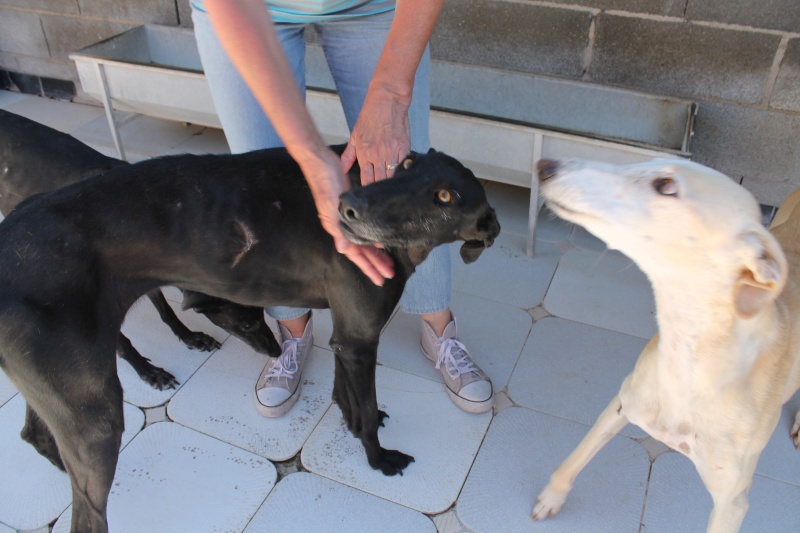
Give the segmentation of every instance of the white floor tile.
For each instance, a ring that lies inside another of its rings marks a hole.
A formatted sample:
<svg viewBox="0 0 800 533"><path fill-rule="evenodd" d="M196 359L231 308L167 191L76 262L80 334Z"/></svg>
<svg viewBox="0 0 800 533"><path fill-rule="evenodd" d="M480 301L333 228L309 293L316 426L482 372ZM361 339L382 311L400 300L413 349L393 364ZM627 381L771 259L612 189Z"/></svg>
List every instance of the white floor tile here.
<svg viewBox="0 0 800 533"><path fill-rule="evenodd" d="M658 456L653 465L643 521L646 533L701 532L705 530L713 506L711 497L702 482L692 462L675 451ZM759 533L767 531L782 532L797 531L800 520L800 487L756 475L750 495L750 509L742 525L742 532Z"/></svg>
<svg viewBox="0 0 800 533"><path fill-rule="evenodd" d="M255 352L237 339L231 337L175 396L168 406L168 415L177 422L275 461L284 461L296 455L330 405L333 386L333 353L314 347L303 373L300 399L286 415L278 418L265 418L256 411L254 393L255 384L269 357Z"/></svg>
<svg viewBox="0 0 800 533"><path fill-rule="evenodd" d="M188 379L208 358L210 353L191 349L181 342L160 318L155 308L147 298L143 297L131 307L121 330L130 340L136 349L154 365L162 368L174 375L180 384L184 384ZM123 386L125 400L141 407L150 407L164 404L176 393L175 389L158 390L143 381L127 362L118 358L118 373ZM182 311L178 304L171 305L181 321L192 331L203 331L221 342L227 338L228 334L214 325L203 316L191 311Z"/></svg>
<svg viewBox="0 0 800 533"><path fill-rule="evenodd" d="M535 323L509 384L508 394L516 404L590 426L617 393L624 379L633 369L640 353L648 341L643 339L554 317L547 317ZM644 436L644 432L635 426L630 425L623 430L623 434L639 437Z"/></svg>
<svg viewBox="0 0 800 533"><path fill-rule="evenodd" d="M120 532L160 532L237 531L243 530L274 485L277 475L275 468L268 460L176 424L167 422L155 424L142 431L121 454L108 504L108 521L110 530ZM67 532L69 528L71 509L58 520L53 533Z"/></svg>
<svg viewBox="0 0 800 533"><path fill-rule="evenodd" d="M386 476L369 466L363 446L346 428L339 408L334 404L314 431L302 450L302 463L308 470L360 490L431 515L448 509L456 499L480 445L491 418L491 412L478 415L465 413L453 404L441 384L385 367L378 367L376 385L379 408L387 412L390 416L379 431L379 439L383 448L399 450L414 457L415 461L406 468L403 476Z"/></svg>
<svg viewBox="0 0 800 533"><path fill-rule="evenodd" d="M222 130L207 127L195 133L188 139L167 151L167 154L180 154L184 153L199 154L228 154L230 151L224 134Z"/></svg>
<svg viewBox="0 0 800 533"><path fill-rule="evenodd" d="M573 249L566 252L560 260L544 301L545 308L556 316L648 339L656 333L655 308L651 285L646 277L631 260L618 252L612 251L600 253L584 250Z"/></svg>
<svg viewBox="0 0 800 533"><path fill-rule="evenodd" d="M574 228L569 239L574 246L581 249L602 252L609 250L605 242L596 237L580 226L574 226Z"/></svg>
<svg viewBox="0 0 800 533"><path fill-rule="evenodd" d="M36 98L35 96L21 93L3 90L0 90L0 108L4 109L8 109L11 105L17 104L27 99Z"/></svg>
<svg viewBox="0 0 800 533"><path fill-rule="evenodd" d="M17 533L18 530L15 528L13 528L2 523L0 523L0 533ZM0 100L0 105L2 102L2 100ZM0 107L2 107L1 104Z"/></svg>
<svg viewBox="0 0 800 533"><path fill-rule="evenodd" d="M115 112L115 118L122 144L126 154L140 154L152 157L166 154L173 148L186 142L194 135L202 131L204 127L193 125L185 125L179 122L166 121L140 115L132 115L128 113ZM113 140L106 116L101 112L101 117L72 132L74 136L83 142L92 146L103 145L113 147Z"/></svg>
<svg viewBox="0 0 800 533"><path fill-rule="evenodd" d="M541 303L553 276L561 254L554 244L545 242L537 242L536 257L532 259L526 256L527 237L501 233L492 247L483 252L476 262L468 265L463 263L459 254L460 243L451 244L452 271L453 275L452 286L454 290L524 309L534 308Z"/></svg>
<svg viewBox="0 0 800 533"><path fill-rule="evenodd" d="M246 529L244 533L287 533L292 531L322 533L373 533L379 531L383 533L436 533L436 528L428 516L313 474L301 472L289 476L280 481Z"/></svg>
<svg viewBox="0 0 800 533"><path fill-rule="evenodd" d="M4 372L0 368L0 406L4 405L8 401L17 393L16 389Z"/></svg>
<svg viewBox="0 0 800 533"><path fill-rule="evenodd" d="M502 389L508 382L531 326L531 316L518 308L454 291L451 308L457 319L460 340L465 343L475 363L491 378L495 391ZM380 363L392 368L437 381L444 382L440 371L435 369L434 364L423 355L420 348L420 317L398 312L392 319L382 335L378 352Z"/></svg>
<svg viewBox="0 0 800 533"><path fill-rule="evenodd" d="M521 408L510 408L499 413L493 421L457 504L457 512L462 522L475 533L511 532L638 532L650 464L647 453L639 444L625 437L615 436L600 452L579 476L565 505L559 514L535 525L530 518L536 496L545 486L552 472L583 437L585 426Z"/></svg>
<svg viewBox="0 0 800 533"><path fill-rule="evenodd" d="M27 530L46 526L58 517L72 501L71 485L67 474L55 467L50 461L39 455L31 445L21 439L19 435L25 421L25 402L21 395L18 395L0 409L0 470L4 474L0 478L0 521L17 529ZM124 413L126 429L122 443L123 448L143 426L144 418L142 411L128 404L124 404Z"/></svg>
<svg viewBox="0 0 800 533"><path fill-rule="evenodd" d="M102 107L77 104L48 98L34 97L20 100L6 107L7 110L35 121L65 133L71 133L105 115Z"/></svg>

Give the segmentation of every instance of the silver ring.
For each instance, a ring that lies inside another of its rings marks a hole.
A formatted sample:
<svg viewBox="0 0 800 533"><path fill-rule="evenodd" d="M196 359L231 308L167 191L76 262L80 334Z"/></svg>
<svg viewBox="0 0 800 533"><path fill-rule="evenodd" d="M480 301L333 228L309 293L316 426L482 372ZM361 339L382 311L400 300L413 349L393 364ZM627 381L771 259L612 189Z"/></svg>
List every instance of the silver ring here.
<svg viewBox="0 0 800 533"><path fill-rule="evenodd" d="M385 166L386 170L393 170L399 165L397 164L386 164Z"/></svg>

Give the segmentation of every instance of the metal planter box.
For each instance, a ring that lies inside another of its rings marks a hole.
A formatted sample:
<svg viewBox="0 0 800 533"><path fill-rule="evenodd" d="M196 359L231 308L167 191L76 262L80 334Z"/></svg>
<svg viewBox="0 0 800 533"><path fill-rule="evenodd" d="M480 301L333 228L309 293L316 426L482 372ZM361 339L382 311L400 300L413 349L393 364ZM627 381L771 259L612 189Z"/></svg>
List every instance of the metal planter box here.
<svg viewBox="0 0 800 533"><path fill-rule="evenodd" d="M219 128L220 124L202 68L192 29L145 24L69 55L76 63L83 90L112 108L157 117Z"/></svg>

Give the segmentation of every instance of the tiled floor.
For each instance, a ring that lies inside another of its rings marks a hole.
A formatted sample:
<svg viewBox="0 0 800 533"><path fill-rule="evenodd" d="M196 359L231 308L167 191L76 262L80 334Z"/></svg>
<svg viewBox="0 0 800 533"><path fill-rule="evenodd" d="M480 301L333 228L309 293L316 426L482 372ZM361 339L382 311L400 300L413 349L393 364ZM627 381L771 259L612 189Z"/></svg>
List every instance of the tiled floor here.
<svg viewBox="0 0 800 533"><path fill-rule="evenodd" d="M380 346L377 388L380 406L392 415L380 433L382 444L416 456L404 475L388 478L368 468L360 443L344 428L338 408L330 403L333 361L326 343L332 327L328 311L315 314L315 345L304 379L302 400L283 419L262 419L253 408L252 387L266 359L194 313L179 312L188 327L208 332L223 343L213 354L186 349L159 320L149 301L139 302L129 314L123 329L142 353L177 376L182 385L175 391L155 391L142 382L125 362L118 363L126 400L126 433L108 509L111 531L394 532L676 532L703 531L712 502L689 461L630 426L612 440L579 477L567 505L557 517L535 525L528 519L534 499L555 466L566 457L616 391L655 327L652 295L645 276L625 257L609 250L584 231L543 214L537 235L537 258L524 256L529 191L491 183L486 187L504 230L494 246L472 265L463 265L454 246L454 304L463 338L499 392L495 412L474 416L460 411L449 400L437 372L418 350L418 320L398 312L387 327ZM70 488L67 478L18 438L24 417L24 401L0 372L0 531L68 531ZM788 437L790 414L800 406L798 395L790 403L759 465L744 531L797 531L800 523L800 460ZM224 139L219 131L120 114L123 142L131 159L181 152L225 151ZM0 106L67 132L107 154L114 155L105 118L100 109L0 91ZM181 293L167 288L167 297L176 303Z"/></svg>

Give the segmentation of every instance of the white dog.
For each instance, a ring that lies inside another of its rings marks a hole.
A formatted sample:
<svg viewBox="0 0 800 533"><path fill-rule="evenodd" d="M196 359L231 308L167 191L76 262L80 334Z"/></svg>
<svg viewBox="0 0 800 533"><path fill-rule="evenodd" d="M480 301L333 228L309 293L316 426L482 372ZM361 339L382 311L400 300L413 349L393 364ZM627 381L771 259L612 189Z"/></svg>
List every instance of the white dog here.
<svg viewBox="0 0 800 533"><path fill-rule="evenodd" d="M800 209L793 209L800 199L796 192L777 213L772 235L762 226L759 205L746 190L722 174L697 164L677 159L622 166L574 161L540 160L537 165L544 198L558 216L582 226L634 260L648 276L654 288L659 331L642 352L632 373L581 443L555 471L539 496L531 517L539 521L560 511L579 471L629 421L692 460L715 503L707 531L717 533L738 531L748 509L748 495L757 461L778 422L782 406L800 386L800 277L787 266L800 265ZM790 434L799 447L800 412Z"/></svg>

